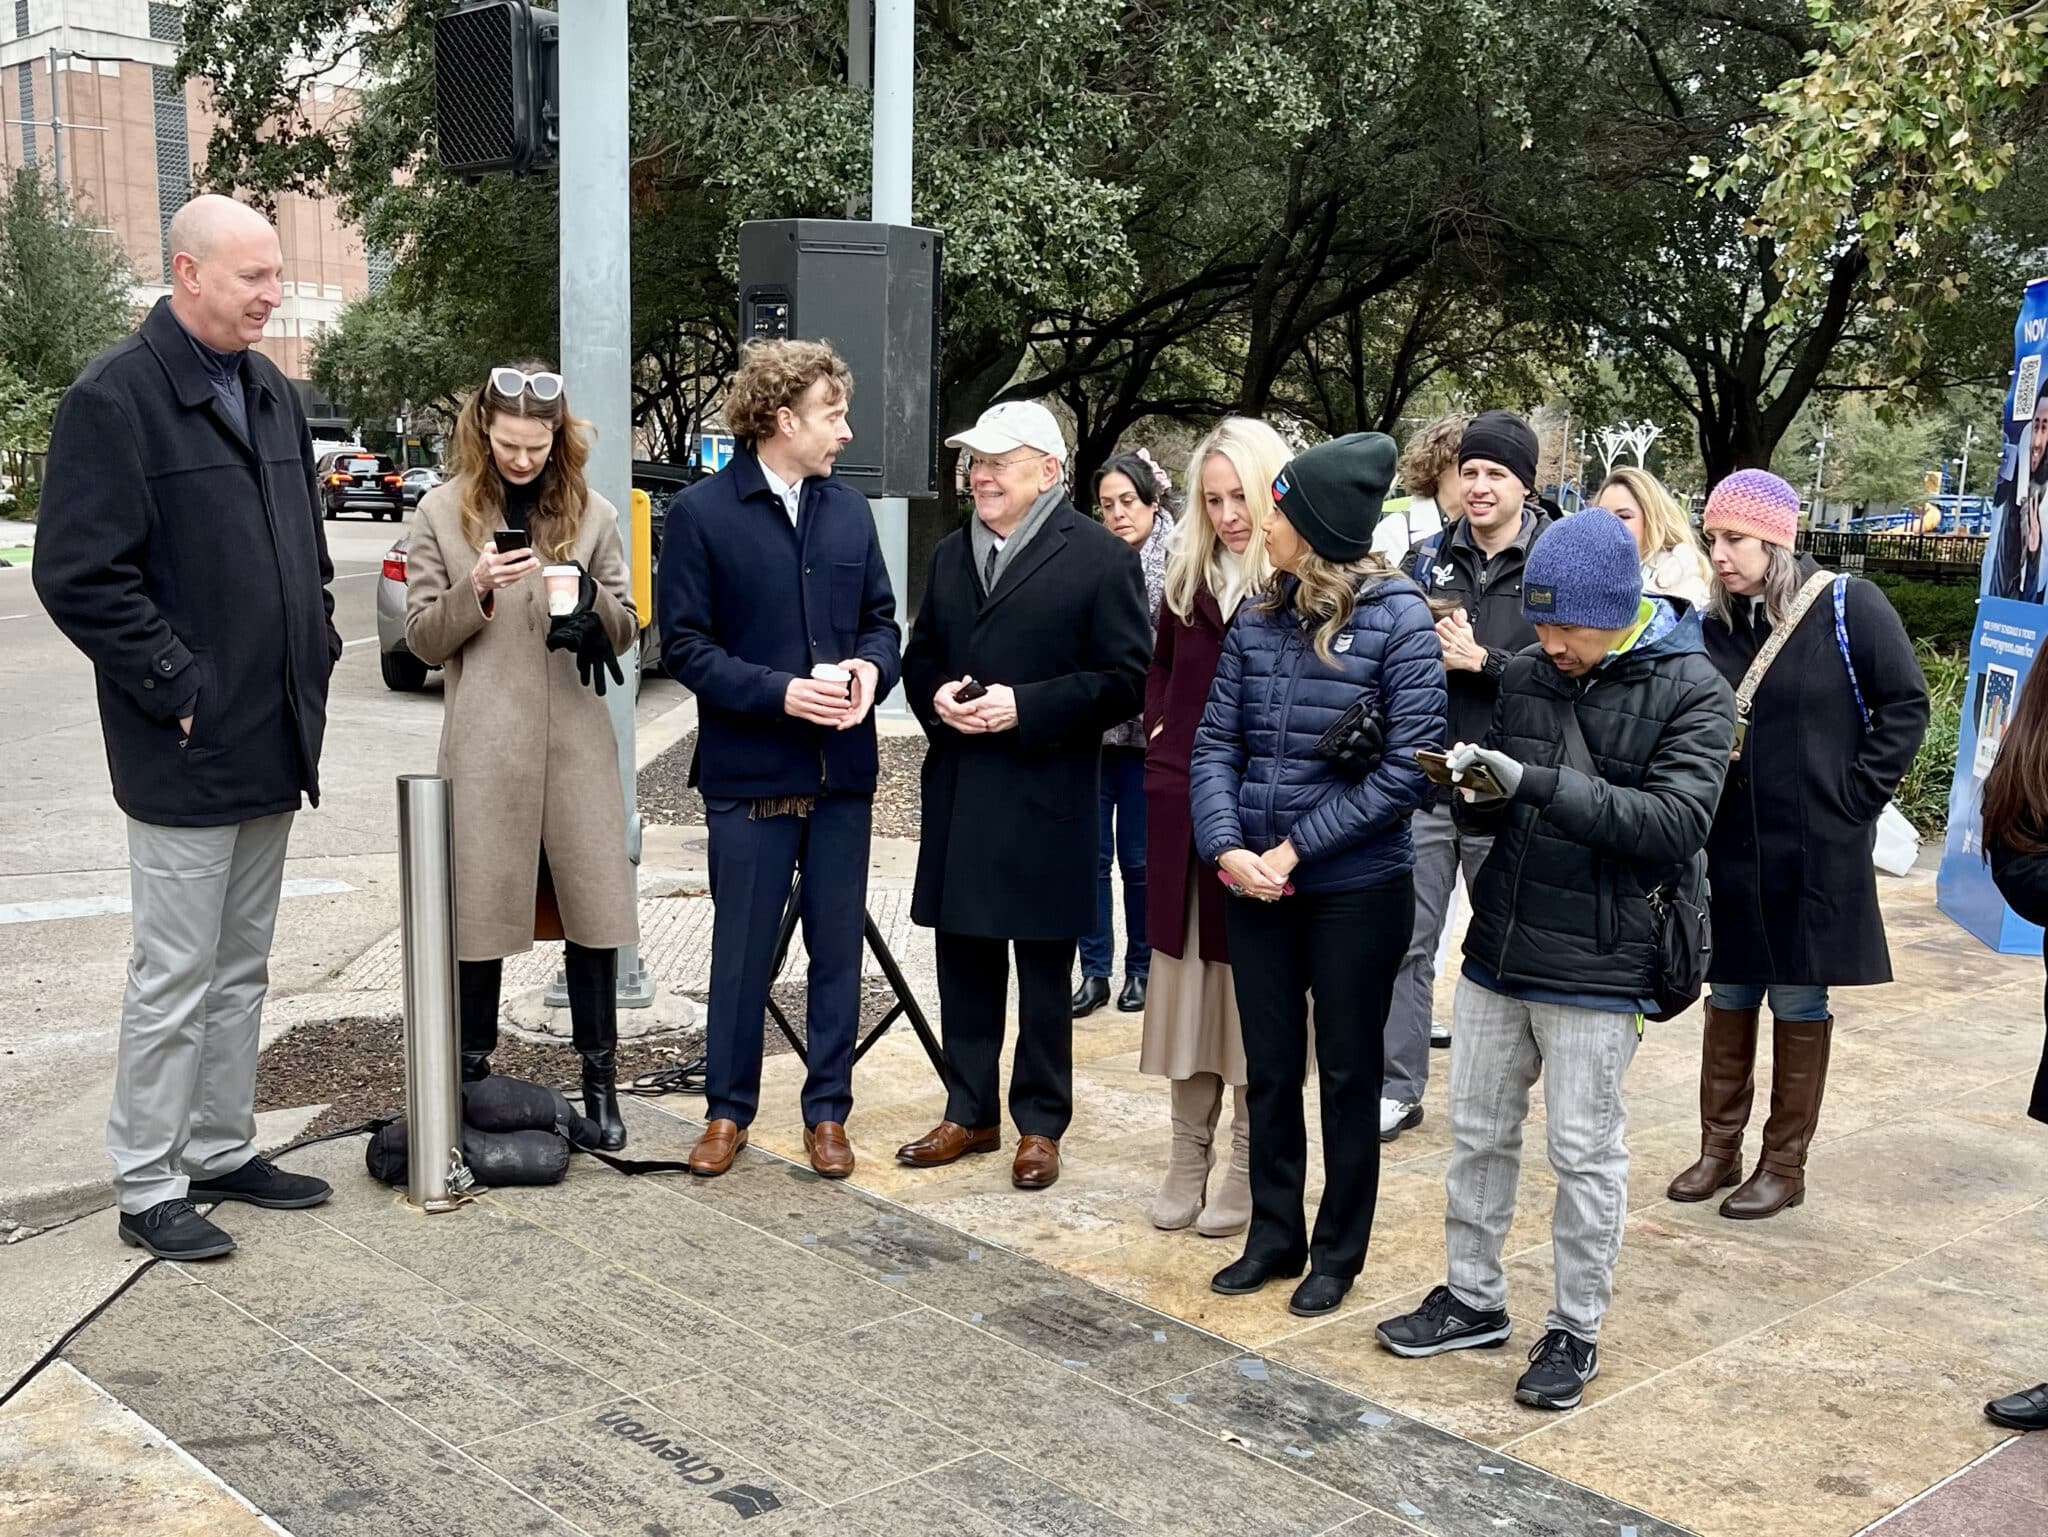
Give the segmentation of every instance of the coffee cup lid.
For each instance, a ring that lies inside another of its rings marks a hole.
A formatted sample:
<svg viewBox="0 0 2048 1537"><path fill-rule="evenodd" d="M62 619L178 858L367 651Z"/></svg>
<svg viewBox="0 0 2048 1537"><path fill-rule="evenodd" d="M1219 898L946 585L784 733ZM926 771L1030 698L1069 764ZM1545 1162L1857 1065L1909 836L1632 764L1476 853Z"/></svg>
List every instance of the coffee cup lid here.
<svg viewBox="0 0 2048 1537"><path fill-rule="evenodd" d="M846 670L832 663L817 663L811 670L810 676L814 681L841 682L848 681L852 675Z"/></svg>

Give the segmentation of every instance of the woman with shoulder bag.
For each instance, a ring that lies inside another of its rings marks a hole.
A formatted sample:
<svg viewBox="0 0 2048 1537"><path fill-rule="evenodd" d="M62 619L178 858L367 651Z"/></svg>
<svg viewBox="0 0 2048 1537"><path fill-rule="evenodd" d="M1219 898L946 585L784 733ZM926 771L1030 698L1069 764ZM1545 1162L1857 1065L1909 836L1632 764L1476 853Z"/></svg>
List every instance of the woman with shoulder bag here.
<svg viewBox="0 0 2048 1537"><path fill-rule="evenodd" d="M1982 791L1982 845L2000 893L2018 915L2037 925L2048 924L2048 678L2036 667L2021 690L2014 712ZM2024 1431L2048 1430L2048 1381L1985 1404L1985 1416L2003 1427ZM2026 1113L2033 1119L2048 1123L2048 1048L2044 1048Z"/></svg>
<svg viewBox="0 0 2048 1537"><path fill-rule="evenodd" d="M1369 549L1393 470L1396 447L1386 435L1366 432L1320 445L1294 458L1274 483L1275 506L1263 525L1266 554L1277 574L1256 605L1240 612L1227 637L1192 755L1191 805L1196 846L1235 890L1225 914L1249 1078L1253 1215L1243 1257L1213 1277L1212 1290L1234 1296L1311 1269L1288 1304L1298 1317L1336 1309L1364 1264L1376 1205L1380 1158L1377 1112L1386 1014L1413 923L1413 852L1407 820L1428 789L1416 752L1441 747L1445 713L1444 663L1424 594ZM1306 1163L1303 1087L1312 990L1326 1180L1312 1239L1303 1216Z"/></svg>
<svg viewBox="0 0 2048 1537"><path fill-rule="evenodd" d="M609 1151L626 1142L615 1091L617 948L638 943L637 916L613 734L602 694L624 680L616 658L635 642L638 625L613 507L585 484L586 428L570 415L560 375L534 363L497 367L457 416L451 479L427 493L415 513L408 550L406 640L415 657L445 670L445 704L438 770L452 785L462 1076L465 1082L486 1078L497 1039L503 958L528 951L537 937L564 937L574 1044L581 1060L584 1103Z"/></svg>
<svg viewBox="0 0 2048 1537"><path fill-rule="evenodd" d="M1229 629L1242 601L1263 587L1269 571L1259 530L1271 507L1271 486L1291 454L1281 437L1263 421L1232 417L1208 432L1191 455L1188 480L1200 502L1178 525L1168 559L1142 719L1146 735L1145 784L1150 843L1147 924L1152 960L1139 1063L1142 1072L1170 1079L1172 1140L1168 1170L1150 1214L1156 1228L1176 1231L1192 1225L1205 1237L1232 1237L1250 1222L1249 1120L1245 1102L1246 1064L1225 928L1226 890L1196 852L1190 815L1189 778L1193 747ZM1229 1155L1219 1189L1208 1188L1226 1085L1235 1099Z"/></svg>
<svg viewBox="0 0 2048 1537"><path fill-rule="evenodd" d="M1709 655L1737 692L1736 750L1708 845L1713 940L1701 1075L1702 1156L1668 1187L1673 1201L1700 1201L1741 1182L1719 1209L1727 1218L1764 1219L1805 1199L1804 1167L1824 1094L1832 1026L1829 988L1889 982L1891 974L1872 856L1878 819L1918 751L1929 717L1925 684L1910 641L1883 592L1861 579L1829 576L1795 550L1799 501L1793 486L1767 471L1745 469L1723 480L1709 496L1704 519L1716 578L1703 634ZM1759 1164L1742 1183L1741 1144L1752 1106L1760 1011L1767 999L1773 1016L1771 1106Z"/></svg>

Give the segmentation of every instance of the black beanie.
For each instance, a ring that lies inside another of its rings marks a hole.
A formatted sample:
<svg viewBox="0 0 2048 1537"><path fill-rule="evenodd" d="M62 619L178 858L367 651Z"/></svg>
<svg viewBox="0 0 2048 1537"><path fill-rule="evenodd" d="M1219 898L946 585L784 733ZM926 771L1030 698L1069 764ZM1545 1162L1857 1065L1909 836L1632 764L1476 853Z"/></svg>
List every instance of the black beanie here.
<svg viewBox="0 0 2048 1537"><path fill-rule="evenodd" d="M1475 458L1502 464L1515 473L1527 488L1535 489L1539 452L1538 440L1531 425L1519 415L1505 410L1489 410L1473 418L1466 428L1460 442L1458 460L1460 466Z"/></svg>
<svg viewBox="0 0 2048 1537"><path fill-rule="evenodd" d="M1333 562L1350 562L1367 555L1394 474L1397 450L1394 441L1383 433L1355 433L1314 446L1293 458L1275 481L1272 492L1282 513L1318 555Z"/></svg>

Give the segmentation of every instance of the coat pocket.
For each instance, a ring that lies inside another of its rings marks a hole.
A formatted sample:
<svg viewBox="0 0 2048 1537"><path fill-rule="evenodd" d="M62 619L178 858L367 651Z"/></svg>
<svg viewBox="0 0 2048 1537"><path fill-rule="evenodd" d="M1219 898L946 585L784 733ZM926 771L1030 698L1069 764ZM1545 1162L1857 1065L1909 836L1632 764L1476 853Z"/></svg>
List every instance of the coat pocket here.
<svg viewBox="0 0 2048 1537"><path fill-rule="evenodd" d="M865 573L865 562L834 562L831 567L830 582L830 619L833 630L851 635L858 630Z"/></svg>

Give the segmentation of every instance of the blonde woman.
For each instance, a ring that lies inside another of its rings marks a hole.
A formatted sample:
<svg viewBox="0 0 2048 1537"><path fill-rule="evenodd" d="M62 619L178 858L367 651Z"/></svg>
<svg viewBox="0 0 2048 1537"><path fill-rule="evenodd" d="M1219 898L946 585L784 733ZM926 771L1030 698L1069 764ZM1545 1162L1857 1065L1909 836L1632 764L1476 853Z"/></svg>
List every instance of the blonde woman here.
<svg viewBox="0 0 2048 1537"><path fill-rule="evenodd" d="M1271 510L1271 486L1291 454L1281 437L1263 421L1232 417L1211 430L1192 454L1186 481L1195 504L1178 523L1169 551L1142 721L1146 744L1144 773L1149 841L1147 936L1153 954L1140 1057L1140 1070L1172 1081L1172 1142L1169 1169L1150 1216L1157 1227L1171 1231L1194 1225L1203 1236L1224 1237L1241 1232L1250 1220L1249 1123L1243 1097L1246 1071L1225 933L1225 890L1195 853L1189 807L1189 761L1229 626L1245 593L1264 587L1268 573L1259 528ZM1225 1085L1235 1097L1230 1156L1221 1186L1212 1196L1208 1186Z"/></svg>
<svg viewBox="0 0 2048 1537"><path fill-rule="evenodd" d="M1373 1111L1381 1091L1384 1021L1415 918L1409 817L1428 789L1416 751L1441 746L1445 719L1444 665L1431 610L1419 587L1370 553L1370 538L1393 473L1394 443L1383 434L1357 434L1303 452L1281 472L1263 534L1275 577L1229 631L1193 751L1190 792L1196 848L1233 886L1225 914L1248 1071L1253 1215L1243 1257L1211 1279L1214 1292L1237 1296L1310 1269L1288 1304L1296 1316L1315 1317L1338 1308L1364 1263L1376 1204L1381 1147ZM1303 1088L1312 990L1326 1179L1312 1238L1304 1218L1306 1147Z"/></svg>
<svg viewBox="0 0 2048 1537"><path fill-rule="evenodd" d="M1712 569L1682 507L1656 477L1641 468L1625 467L1612 470L1593 501L1615 513L1634 536L1641 554L1644 592L1682 598L1696 611L1704 610L1709 601Z"/></svg>
<svg viewBox="0 0 2048 1537"><path fill-rule="evenodd" d="M585 1104L607 1150L626 1142L615 1093L616 948L637 943L637 919L613 735L602 694L639 629L613 507L585 483L586 428L570 414L561 376L536 362L497 367L459 413L453 441L453 478L425 494L414 516L408 550L406 640L414 656L445 669L445 706L437 771L452 782L462 1076L468 1082L488 1076L497 1034L503 959L530 950L537 937L565 938L568 991ZM551 617L542 567L579 566L579 591L573 613Z"/></svg>

